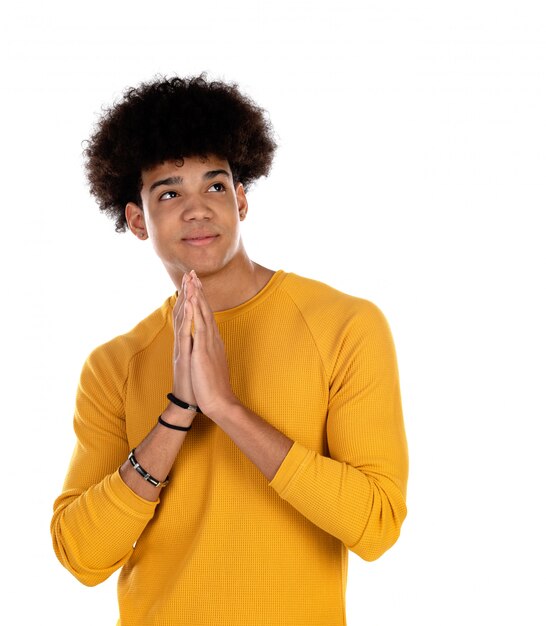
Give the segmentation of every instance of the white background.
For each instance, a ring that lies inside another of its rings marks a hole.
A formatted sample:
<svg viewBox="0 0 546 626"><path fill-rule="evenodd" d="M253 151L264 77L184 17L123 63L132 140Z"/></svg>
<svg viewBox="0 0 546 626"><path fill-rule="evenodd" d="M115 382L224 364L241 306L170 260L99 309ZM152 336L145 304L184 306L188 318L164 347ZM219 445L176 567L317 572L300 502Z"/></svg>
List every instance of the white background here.
<svg viewBox="0 0 546 626"><path fill-rule="evenodd" d="M207 70L211 77L234 81L269 112L280 143L273 172L249 193L250 212L242 234L251 257L263 265L312 277L377 303L389 321L397 350L411 464L407 516L399 542L377 562L367 563L350 553L347 599L348 626L545 624L545 347L545 263L544 226L546 146L546 21L542 3L519 1L313 2L103 2L88 3L26 2L1 11L1 138L2 396L2 573L1 623L28 625L38 619L55 626L116 624L115 577L95 588L84 588L56 562L48 533L53 500L59 493L73 445L72 415L76 386L83 361L93 347L129 329L175 291L149 244L118 233L88 195L82 171L81 146L101 110L125 89L158 73L187 75Z"/></svg>

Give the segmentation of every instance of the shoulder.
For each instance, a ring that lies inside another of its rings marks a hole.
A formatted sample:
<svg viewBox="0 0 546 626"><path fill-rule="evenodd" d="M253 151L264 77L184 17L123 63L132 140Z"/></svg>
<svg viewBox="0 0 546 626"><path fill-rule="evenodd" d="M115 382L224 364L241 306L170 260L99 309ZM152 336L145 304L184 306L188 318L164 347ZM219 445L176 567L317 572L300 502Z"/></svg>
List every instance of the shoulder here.
<svg viewBox="0 0 546 626"><path fill-rule="evenodd" d="M96 347L87 358L84 368L94 373L96 377L107 376L112 376L116 378L125 377L130 363L134 356L146 349L166 327L173 302L175 296L170 296L163 304L126 333L119 335Z"/></svg>
<svg viewBox="0 0 546 626"><path fill-rule="evenodd" d="M312 335L316 346L321 356L326 372L332 376L343 358L351 360L360 352L367 359L366 354L371 352L381 358L393 351L393 344L391 330L383 312L373 301L347 294L319 281L302 277L295 274L288 274L282 284L282 288L299 310L304 322Z"/></svg>
<svg viewBox="0 0 546 626"><path fill-rule="evenodd" d="M382 310L373 302L367 299L350 295L319 281L297 275L289 272L282 284L282 288L298 308L305 319L312 323L317 323L321 325L333 325L337 326L350 324L352 321L367 325L385 320Z"/></svg>

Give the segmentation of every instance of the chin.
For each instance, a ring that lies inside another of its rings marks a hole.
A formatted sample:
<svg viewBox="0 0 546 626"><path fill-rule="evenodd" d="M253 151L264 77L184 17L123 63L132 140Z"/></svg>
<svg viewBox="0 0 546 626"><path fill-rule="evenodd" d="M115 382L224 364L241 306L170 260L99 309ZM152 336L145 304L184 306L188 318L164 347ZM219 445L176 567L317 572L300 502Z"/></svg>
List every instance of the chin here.
<svg viewBox="0 0 546 626"><path fill-rule="evenodd" d="M233 254L218 254L219 250L214 254L204 254L200 251L194 254L189 255L184 258L178 258L178 262L174 258L176 270L175 268L176 275L180 272L184 272L188 273L193 269L199 277L207 277L219 273L232 266L237 266L239 262L237 251Z"/></svg>
<svg viewBox="0 0 546 626"><path fill-rule="evenodd" d="M221 271L226 267L227 263L209 262L197 263L197 262L192 265L186 264L184 265L189 269L185 270L188 272L193 269L199 277L205 277L216 274Z"/></svg>

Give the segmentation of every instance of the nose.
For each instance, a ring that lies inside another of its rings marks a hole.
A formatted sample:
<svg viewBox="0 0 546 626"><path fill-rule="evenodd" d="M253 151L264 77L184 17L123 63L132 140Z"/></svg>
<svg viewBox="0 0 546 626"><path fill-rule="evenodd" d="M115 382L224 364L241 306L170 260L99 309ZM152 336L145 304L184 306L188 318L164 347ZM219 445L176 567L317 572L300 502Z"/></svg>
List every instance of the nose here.
<svg viewBox="0 0 546 626"><path fill-rule="evenodd" d="M203 198L196 195L187 195L182 205L182 217L184 221L190 221L194 220L198 221L203 220L210 220L213 214L212 210L207 205Z"/></svg>

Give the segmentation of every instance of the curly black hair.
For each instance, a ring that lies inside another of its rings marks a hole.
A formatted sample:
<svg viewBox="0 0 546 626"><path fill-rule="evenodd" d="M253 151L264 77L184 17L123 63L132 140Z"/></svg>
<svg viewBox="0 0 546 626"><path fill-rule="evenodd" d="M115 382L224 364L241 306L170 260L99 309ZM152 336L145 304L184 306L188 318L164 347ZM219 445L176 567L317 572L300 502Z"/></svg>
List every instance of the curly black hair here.
<svg viewBox="0 0 546 626"><path fill-rule="evenodd" d="M256 179L269 173L277 145L273 137L273 130L265 111L240 92L237 84L207 80L205 72L197 76L182 78L176 76L169 78L161 77L133 88L126 89L121 100L105 111L97 123L84 151L85 169L91 193L96 199L101 210L115 220L116 232L126 231L125 206L130 200L141 207L142 171L166 161L213 154L228 161L235 183L241 182L246 192Z"/></svg>

